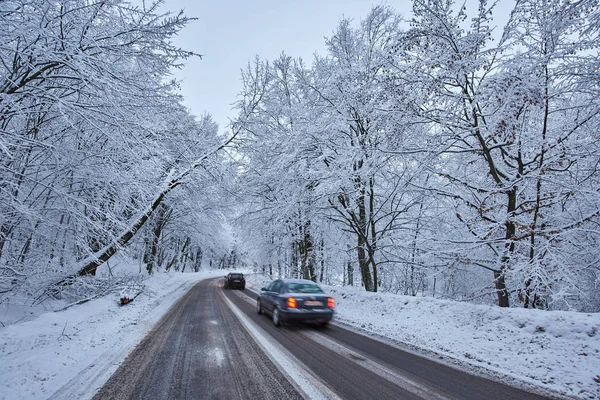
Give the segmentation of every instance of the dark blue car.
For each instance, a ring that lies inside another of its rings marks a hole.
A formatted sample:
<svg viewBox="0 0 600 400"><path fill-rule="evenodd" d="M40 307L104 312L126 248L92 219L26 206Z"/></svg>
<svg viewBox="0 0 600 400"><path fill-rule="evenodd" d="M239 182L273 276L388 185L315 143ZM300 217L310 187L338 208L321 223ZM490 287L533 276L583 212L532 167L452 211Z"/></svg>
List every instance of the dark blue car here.
<svg viewBox="0 0 600 400"><path fill-rule="evenodd" d="M323 291L316 283L309 280L291 279L279 279L270 283L267 287L263 287L257 299L257 311L259 314L266 313L271 315L275 325L278 326L282 323L294 321L311 321L323 326L327 324L332 318L334 314L335 300L330 296L326 295Z"/></svg>

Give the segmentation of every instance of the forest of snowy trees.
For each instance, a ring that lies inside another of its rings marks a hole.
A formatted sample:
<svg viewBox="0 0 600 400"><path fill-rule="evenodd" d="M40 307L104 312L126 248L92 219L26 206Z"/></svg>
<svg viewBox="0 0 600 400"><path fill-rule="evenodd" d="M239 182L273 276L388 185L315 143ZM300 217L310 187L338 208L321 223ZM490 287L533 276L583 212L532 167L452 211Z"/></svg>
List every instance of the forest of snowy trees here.
<svg viewBox="0 0 600 400"><path fill-rule="evenodd" d="M302 277L330 284L361 286L368 290L522 307L600 312L600 53L600 13L597 0L519 0L502 27L493 18L496 4L481 0L474 10L443 0L416 0L403 15L388 6L375 7L360 21L342 19L327 40L327 52L307 61L283 54L275 60L254 59L242 72L242 87L228 135L221 135L209 115L195 117L183 106L170 72L195 54L172 45L172 38L191 20L183 14L162 14L159 2L137 6L120 0L3 0L0 7L0 303L19 292L34 302L61 295L84 297L120 283L94 276L97 267L121 250L139 261L143 275L156 270L198 270L204 264L227 269L249 264L272 276Z"/></svg>
<svg viewBox="0 0 600 400"><path fill-rule="evenodd" d="M186 59L198 55L172 46L171 40L190 20L183 15L160 14L159 2L136 7L124 1L57 0L8 0L0 2L0 283L1 302L10 301L10 294L25 293L38 302L66 291L81 295L119 284L91 278L97 267L126 245L131 254L141 259L149 273L157 264L166 269L198 269L208 248L219 252L220 213L217 192L223 163L216 151L227 141L217 136L217 126L208 115L195 119L183 106L175 91L177 83L169 78L170 71Z"/></svg>
<svg viewBox="0 0 600 400"><path fill-rule="evenodd" d="M343 19L327 41L328 52L309 64L283 54L275 60L254 60L243 73L244 90L237 106L240 113L233 126L239 130L240 184L251 200L239 218L251 237L257 238L254 255L269 273L300 276L325 282L363 285L366 290L487 302L498 305L600 311L600 177L597 170L600 159L600 59L598 55L600 18L596 1L531 0L518 2L505 26L497 28L492 17L495 5L482 0L475 11L457 6L450 1L416 0L407 20L388 7L376 7L359 24Z"/></svg>

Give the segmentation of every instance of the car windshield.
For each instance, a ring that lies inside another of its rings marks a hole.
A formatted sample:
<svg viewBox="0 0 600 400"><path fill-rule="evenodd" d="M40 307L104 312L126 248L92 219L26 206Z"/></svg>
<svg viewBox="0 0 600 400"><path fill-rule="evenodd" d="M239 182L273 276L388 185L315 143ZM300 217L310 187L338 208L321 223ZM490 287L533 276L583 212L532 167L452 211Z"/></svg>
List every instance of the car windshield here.
<svg viewBox="0 0 600 400"><path fill-rule="evenodd" d="M233 279L239 279L243 278L243 274L232 274L229 276Z"/></svg>
<svg viewBox="0 0 600 400"><path fill-rule="evenodd" d="M320 287L315 284L307 283L288 283L287 286L289 292L294 293L323 293L323 292L320 288Z"/></svg>

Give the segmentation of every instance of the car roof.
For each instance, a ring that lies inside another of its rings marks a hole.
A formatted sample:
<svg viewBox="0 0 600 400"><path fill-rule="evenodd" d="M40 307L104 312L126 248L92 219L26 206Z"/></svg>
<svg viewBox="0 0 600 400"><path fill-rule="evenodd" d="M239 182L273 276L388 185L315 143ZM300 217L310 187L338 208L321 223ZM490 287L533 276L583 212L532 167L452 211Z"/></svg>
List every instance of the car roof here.
<svg viewBox="0 0 600 400"><path fill-rule="evenodd" d="M310 280L300 279L288 278L284 278L280 280L284 283L308 283L317 285L315 284L317 283Z"/></svg>

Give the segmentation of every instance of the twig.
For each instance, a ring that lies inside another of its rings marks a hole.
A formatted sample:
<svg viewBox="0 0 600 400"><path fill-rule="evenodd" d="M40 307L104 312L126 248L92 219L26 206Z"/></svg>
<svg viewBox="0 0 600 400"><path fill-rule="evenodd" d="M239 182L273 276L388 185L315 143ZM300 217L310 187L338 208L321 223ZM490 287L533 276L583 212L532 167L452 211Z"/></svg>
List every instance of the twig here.
<svg viewBox="0 0 600 400"><path fill-rule="evenodd" d="M105 292L103 292L87 298L77 301L66 306L58 310L56 310L56 312L60 312L65 310L73 306L83 304L87 302L105 295Z"/></svg>
<svg viewBox="0 0 600 400"><path fill-rule="evenodd" d="M59 338L64 336L65 337L70 340L72 340L72 338L70 336L65 334L65 330L67 325L67 322L65 322L65 324L61 333L61 337L60 335Z"/></svg>

